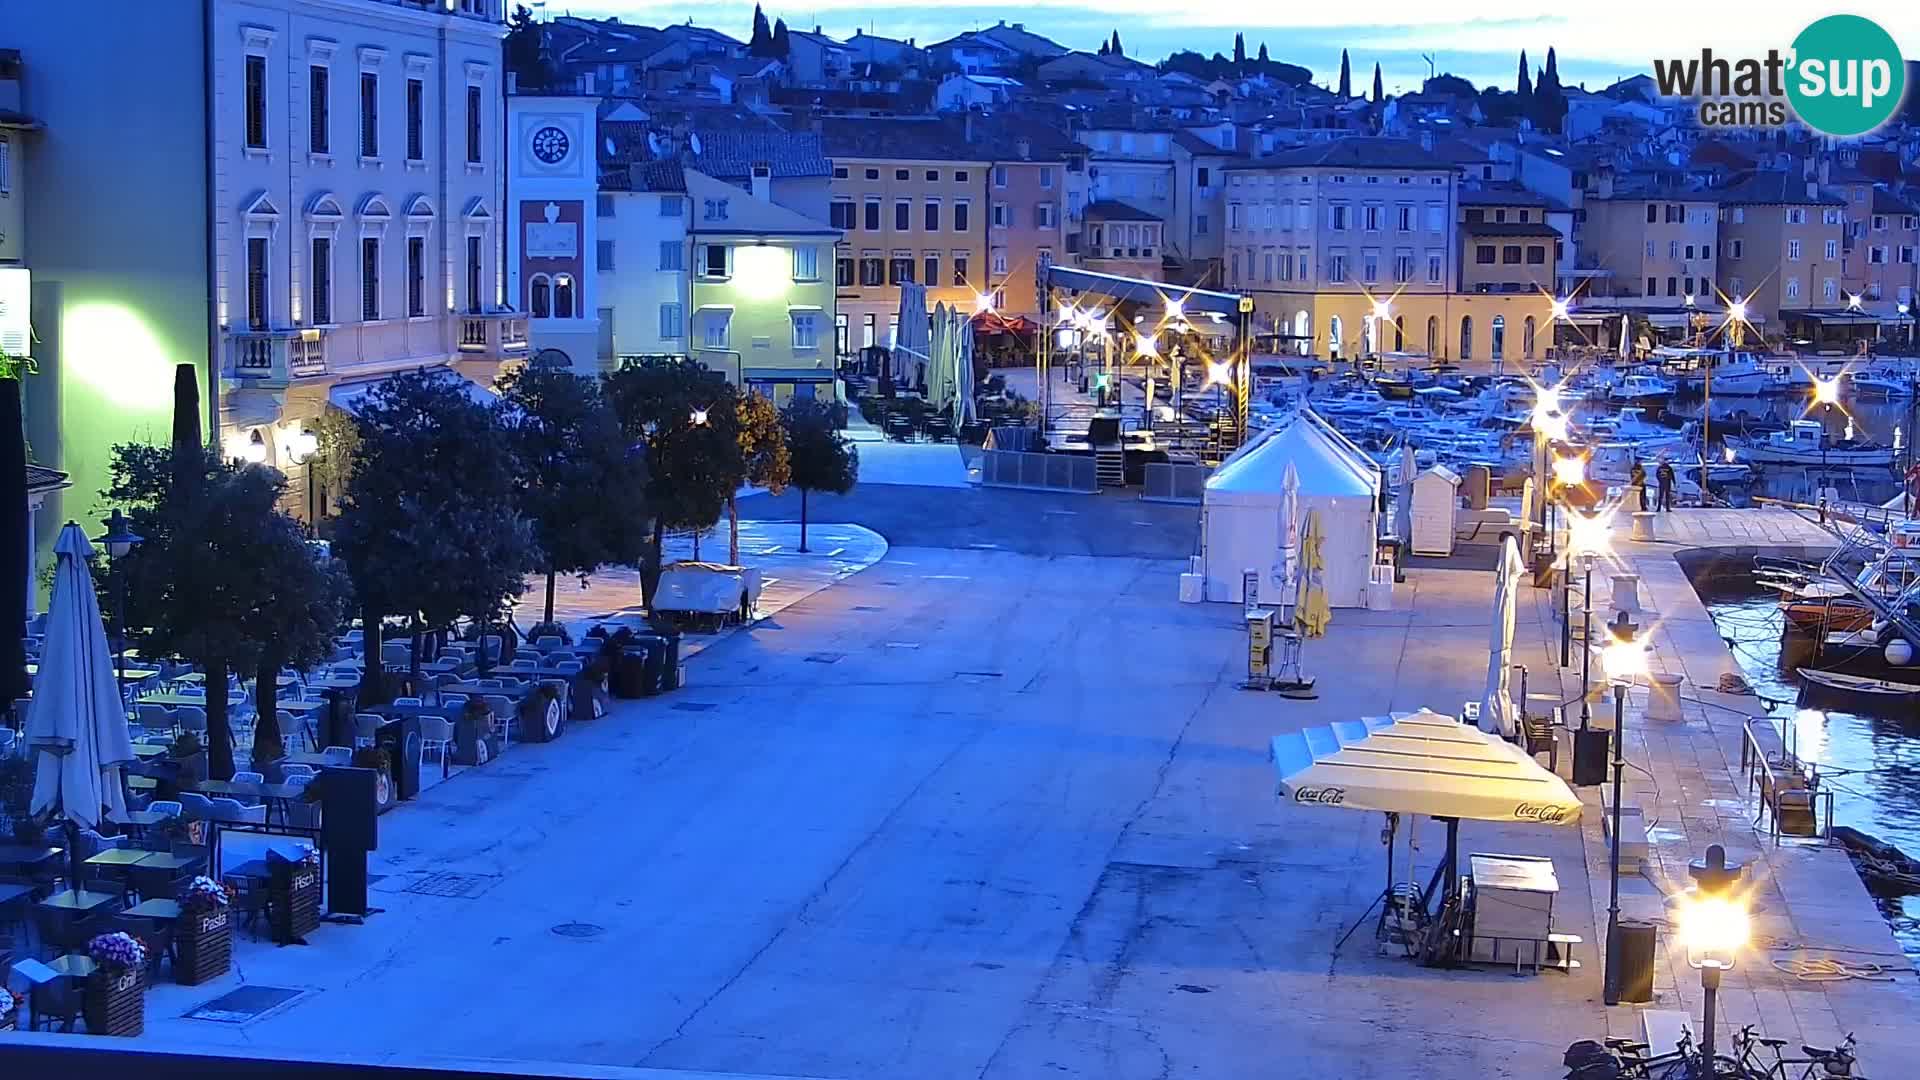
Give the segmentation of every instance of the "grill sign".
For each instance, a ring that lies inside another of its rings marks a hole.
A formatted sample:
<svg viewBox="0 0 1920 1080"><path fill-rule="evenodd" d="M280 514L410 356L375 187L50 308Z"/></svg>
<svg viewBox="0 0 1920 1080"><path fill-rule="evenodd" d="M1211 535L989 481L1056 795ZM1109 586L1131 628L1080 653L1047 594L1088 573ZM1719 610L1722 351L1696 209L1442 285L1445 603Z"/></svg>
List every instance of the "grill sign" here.
<svg viewBox="0 0 1920 1080"><path fill-rule="evenodd" d="M1559 823L1565 815L1564 808L1550 804L1520 803L1515 809L1514 814L1515 820L1542 823Z"/></svg>
<svg viewBox="0 0 1920 1080"><path fill-rule="evenodd" d="M1294 796L1294 802L1301 804L1313 804L1331 806L1338 806L1343 804L1346 794L1343 788L1331 786L1322 787L1305 787L1297 789Z"/></svg>

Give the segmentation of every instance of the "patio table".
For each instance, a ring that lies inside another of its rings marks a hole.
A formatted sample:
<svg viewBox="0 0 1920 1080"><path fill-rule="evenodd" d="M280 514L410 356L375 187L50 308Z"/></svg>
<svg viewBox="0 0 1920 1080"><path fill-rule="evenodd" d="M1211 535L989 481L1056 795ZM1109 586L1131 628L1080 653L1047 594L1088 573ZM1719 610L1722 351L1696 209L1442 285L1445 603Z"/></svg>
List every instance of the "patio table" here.
<svg viewBox="0 0 1920 1080"><path fill-rule="evenodd" d="M134 743L133 752L136 758L143 759L150 759L165 756L168 752L168 747L161 745L145 743Z"/></svg>
<svg viewBox="0 0 1920 1080"><path fill-rule="evenodd" d="M279 808L282 823L287 821L286 802L298 798L305 798L305 786L281 784L206 780L187 789L211 796L229 797L244 796L263 799L268 807L268 819L272 818L275 807Z"/></svg>
<svg viewBox="0 0 1920 1080"><path fill-rule="evenodd" d="M178 919L182 912L181 904L175 900L163 898L148 899L120 914L126 917L143 918L158 921L170 921Z"/></svg>
<svg viewBox="0 0 1920 1080"><path fill-rule="evenodd" d="M0 845L0 866L29 871L64 854L64 848L55 846L13 845Z"/></svg>
<svg viewBox="0 0 1920 1080"><path fill-rule="evenodd" d="M49 962L47 966L61 976L72 978L85 978L93 973L96 966L89 956L82 954L65 954Z"/></svg>
<svg viewBox="0 0 1920 1080"><path fill-rule="evenodd" d="M84 915L114 901L117 897L110 893L68 889L54 894L39 902L37 906L46 909Z"/></svg>
<svg viewBox="0 0 1920 1080"><path fill-rule="evenodd" d="M108 848L84 860L87 865L106 867L126 867L139 862L151 853L142 849L126 848Z"/></svg>
<svg viewBox="0 0 1920 1080"><path fill-rule="evenodd" d="M0 883L0 910L4 910L8 906L32 894L34 886L28 884L14 883Z"/></svg>
<svg viewBox="0 0 1920 1080"><path fill-rule="evenodd" d="M136 699L136 704L154 704L166 706L191 706L205 708L207 704L205 696L193 696L167 691L162 691L142 695Z"/></svg>

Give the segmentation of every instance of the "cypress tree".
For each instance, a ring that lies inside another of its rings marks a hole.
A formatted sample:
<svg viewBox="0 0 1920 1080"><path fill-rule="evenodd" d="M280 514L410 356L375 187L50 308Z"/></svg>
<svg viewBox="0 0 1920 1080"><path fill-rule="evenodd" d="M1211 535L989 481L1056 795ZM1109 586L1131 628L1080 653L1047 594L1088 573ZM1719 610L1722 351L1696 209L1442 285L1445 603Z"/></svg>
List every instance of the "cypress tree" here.
<svg viewBox="0 0 1920 1080"><path fill-rule="evenodd" d="M1338 79L1337 96L1343 99L1351 98L1351 82L1350 63L1347 50L1343 49L1342 53Z"/></svg>

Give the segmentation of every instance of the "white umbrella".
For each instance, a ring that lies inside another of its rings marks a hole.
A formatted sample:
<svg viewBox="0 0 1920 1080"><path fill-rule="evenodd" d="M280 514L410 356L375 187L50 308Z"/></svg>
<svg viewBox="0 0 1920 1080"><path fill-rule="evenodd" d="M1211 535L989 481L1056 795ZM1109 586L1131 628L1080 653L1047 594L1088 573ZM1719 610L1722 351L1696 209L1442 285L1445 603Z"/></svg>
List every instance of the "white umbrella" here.
<svg viewBox="0 0 1920 1080"><path fill-rule="evenodd" d="M1511 661L1519 583L1525 568L1518 551L1517 541L1510 537L1502 543L1500 559L1496 572L1486 689L1480 723L1483 728L1511 738L1518 729L1521 703L1513 701L1511 690Z"/></svg>
<svg viewBox="0 0 1920 1080"><path fill-rule="evenodd" d="M957 312L955 316L955 372L957 391L956 417L958 426L976 420L975 405L973 394L975 384L974 371L975 341L971 319Z"/></svg>
<svg viewBox="0 0 1920 1080"><path fill-rule="evenodd" d="M94 828L104 819L121 820L126 813L119 768L134 761L125 708L118 685L87 560L95 551L76 523L68 523L55 541L57 564L41 660L27 717L27 745L38 754L31 810L35 815L56 811L72 825Z"/></svg>
<svg viewBox="0 0 1920 1080"><path fill-rule="evenodd" d="M1293 604L1298 591L1298 585L1301 525L1299 510L1299 478L1295 462L1289 461L1283 476L1282 495L1279 510L1279 540L1271 573L1272 579L1284 606Z"/></svg>
<svg viewBox="0 0 1920 1080"><path fill-rule="evenodd" d="M1620 332L1619 349L1619 355L1621 359L1631 359L1630 328L1630 316L1623 313Z"/></svg>
<svg viewBox="0 0 1920 1080"><path fill-rule="evenodd" d="M1403 437L1403 444L1399 483L1396 498L1397 520L1397 534L1401 540L1403 553L1411 548L1412 484L1416 474L1415 447Z"/></svg>
<svg viewBox="0 0 1920 1080"><path fill-rule="evenodd" d="M950 330L947 306L943 303L936 305L931 317L926 351L928 355L927 401L937 409L944 406L946 400L946 387L941 375L942 366L938 359L949 346Z"/></svg>

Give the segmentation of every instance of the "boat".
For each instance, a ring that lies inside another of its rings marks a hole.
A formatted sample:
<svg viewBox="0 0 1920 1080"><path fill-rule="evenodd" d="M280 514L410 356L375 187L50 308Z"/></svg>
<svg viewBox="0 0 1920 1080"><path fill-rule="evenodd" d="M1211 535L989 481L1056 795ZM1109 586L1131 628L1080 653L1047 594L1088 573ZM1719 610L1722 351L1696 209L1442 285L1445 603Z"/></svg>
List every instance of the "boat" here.
<svg viewBox="0 0 1920 1080"><path fill-rule="evenodd" d="M1920 892L1920 863L1908 856L1898 847L1881 841L1870 835L1848 826L1832 826L1830 833L1845 849L1870 892L1877 896L1892 897Z"/></svg>
<svg viewBox="0 0 1920 1080"><path fill-rule="evenodd" d="M1820 686L1849 693L1872 695L1883 698L1920 699L1920 685L1884 679L1878 679L1802 667L1798 672L1803 679Z"/></svg>
<svg viewBox="0 0 1920 1080"><path fill-rule="evenodd" d="M1608 392L1608 398L1613 401L1639 405L1660 405L1671 399L1676 391L1671 382L1653 375L1629 374L1612 385Z"/></svg>
<svg viewBox="0 0 1920 1080"><path fill-rule="evenodd" d="M1311 407L1318 413L1326 417L1369 416L1386 407L1389 403L1377 391L1362 388L1348 391L1335 390L1311 401Z"/></svg>
<svg viewBox="0 0 1920 1080"><path fill-rule="evenodd" d="M1848 383L1854 395L1859 397L1901 399L1912 397L1915 393L1915 382L1910 378L1900 378L1878 373L1855 373L1850 376Z"/></svg>
<svg viewBox="0 0 1920 1080"><path fill-rule="evenodd" d="M1653 356L1660 362L1663 373L1674 379L1678 390L1684 392L1706 392L1717 395L1752 396L1768 392L1774 386L1774 374L1750 352L1739 350L1717 350L1663 347L1654 350Z"/></svg>
<svg viewBox="0 0 1920 1080"><path fill-rule="evenodd" d="M1895 451L1890 447L1855 439L1829 439L1821 422L1811 420L1795 420L1786 429L1763 436L1726 436L1725 443L1734 450L1736 460L1748 463L1769 463L1831 467L1888 467L1894 462Z"/></svg>
<svg viewBox="0 0 1920 1080"><path fill-rule="evenodd" d="M1797 633L1818 634L1829 632L1851 632L1869 628L1874 620L1874 614L1862 604L1838 597L1830 597L1823 600L1801 599L1782 602L1781 609L1787 628Z"/></svg>

